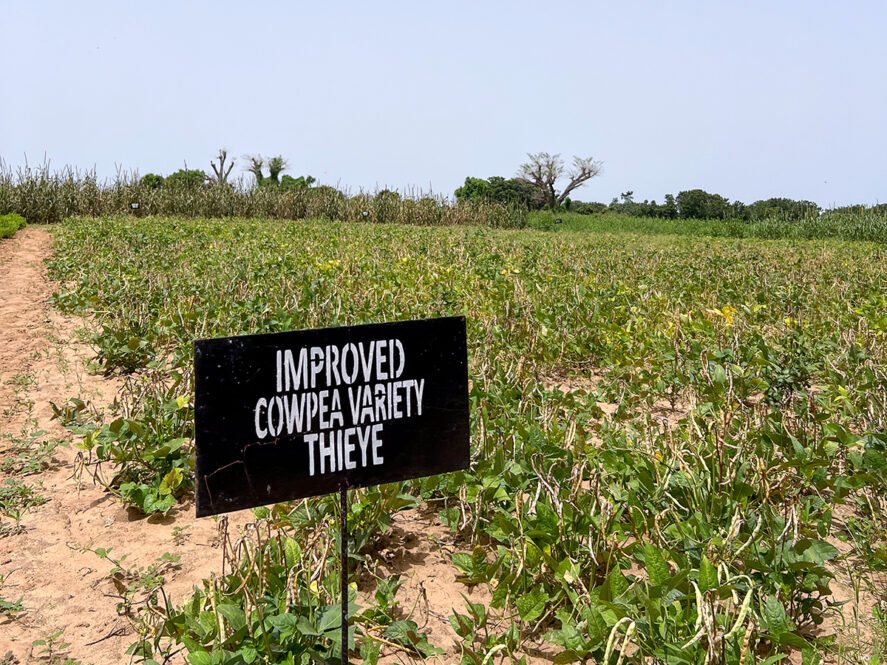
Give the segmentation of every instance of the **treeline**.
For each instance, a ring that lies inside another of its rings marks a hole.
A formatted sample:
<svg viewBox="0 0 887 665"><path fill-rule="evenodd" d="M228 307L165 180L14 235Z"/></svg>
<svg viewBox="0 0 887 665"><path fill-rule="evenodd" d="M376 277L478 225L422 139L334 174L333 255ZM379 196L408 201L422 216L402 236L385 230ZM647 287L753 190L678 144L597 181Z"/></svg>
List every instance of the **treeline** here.
<svg viewBox="0 0 887 665"><path fill-rule="evenodd" d="M707 192L701 189L680 191L677 195L667 194L661 204L654 200L635 201L633 191L627 191L609 203L576 201L567 198L559 210L584 215L614 213L636 217L664 219L729 220L752 221L775 219L782 221L798 221L821 215L824 210L814 202L780 197L761 200L748 204L738 200L732 201L718 194ZM468 177L462 187L455 190L457 201L482 201L525 206L528 210L539 210L548 209L537 188L523 179L494 176L486 179ZM833 210L838 212L887 214L887 203L873 206L847 206Z"/></svg>
<svg viewBox="0 0 887 665"><path fill-rule="evenodd" d="M527 226L527 209L523 206L492 201L458 201L454 204L445 198L416 193L403 194L385 189L374 193L362 192L354 194L317 183L311 176L283 177L229 181L225 172L211 176L199 170L183 169L167 176L119 173L113 180L99 180L94 171L82 172L69 167L53 172L47 166L18 168L15 172L0 163L0 214L19 213L30 223L53 223L75 216L101 217L125 214L208 218L219 217L286 219L322 219L422 225L428 226L469 224L500 228L521 228Z"/></svg>

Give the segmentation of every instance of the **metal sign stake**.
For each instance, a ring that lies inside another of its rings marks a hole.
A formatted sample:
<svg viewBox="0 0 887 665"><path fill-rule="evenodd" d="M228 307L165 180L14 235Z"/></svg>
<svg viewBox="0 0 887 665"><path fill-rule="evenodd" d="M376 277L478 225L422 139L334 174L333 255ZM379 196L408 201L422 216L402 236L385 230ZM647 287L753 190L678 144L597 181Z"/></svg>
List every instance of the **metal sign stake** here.
<svg viewBox="0 0 887 665"><path fill-rule="evenodd" d="M340 518L341 580L341 665L348 665L348 566L348 547L347 512L348 508L347 493L347 486L340 487Z"/></svg>

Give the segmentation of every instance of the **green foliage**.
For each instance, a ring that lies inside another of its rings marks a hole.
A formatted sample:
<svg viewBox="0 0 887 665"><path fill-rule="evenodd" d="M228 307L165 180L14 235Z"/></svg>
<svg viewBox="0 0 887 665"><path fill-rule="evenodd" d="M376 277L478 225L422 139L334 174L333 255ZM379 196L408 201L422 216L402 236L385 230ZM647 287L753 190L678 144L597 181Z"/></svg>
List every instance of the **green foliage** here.
<svg viewBox="0 0 887 665"><path fill-rule="evenodd" d="M506 179L499 176L493 176L486 180L477 178L467 177L463 186L455 189L455 196L458 201L485 202L490 202L513 206L518 206L529 209L537 209L542 207L542 203L538 198L536 190L530 183L516 178Z"/></svg>
<svg viewBox="0 0 887 665"><path fill-rule="evenodd" d="M658 204L655 200L639 202L633 200L633 192L626 192L619 198L614 198L609 205L571 201L567 207L572 212L580 214L617 213L637 217L646 217L664 219L698 219L741 220L745 222L759 222L766 221L780 223L808 221L817 217L823 212L818 205L809 201L798 201L786 198L772 198L747 205L738 200L731 203L723 197L697 189L680 192L677 199L671 194L666 194L662 204ZM860 206L854 208L838 209L837 212L852 215L874 214L884 218L887 207L875 206L868 208Z"/></svg>
<svg viewBox="0 0 887 665"><path fill-rule="evenodd" d="M818 216L822 210L819 205L809 201L797 201L786 198L771 198L767 200L760 200L748 205L743 218L758 220L770 218L779 218L785 221L800 221L812 216Z"/></svg>
<svg viewBox="0 0 887 665"><path fill-rule="evenodd" d="M302 189L306 189L312 186L317 180L312 176L300 176L297 178L287 175L283 175L280 182L280 187L283 189L293 189L297 190Z"/></svg>
<svg viewBox="0 0 887 665"><path fill-rule="evenodd" d="M728 199L716 194L712 194L700 189L693 189L679 192L676 198L676 202L679 217L683 219L727 219L733 217L733 209Z"/></svg>
<svg viewBox="0 0 887 665"><path fill-rule="evenodd" d="M748 222L736 219L712 220L679 219L648 216L632 216L610 212L603 214L576 214L572 212L578 204L574 201L569 212L554 212L542 211L531 213L527 224L532 228L561 232L581 231L595 233L701 236L728 238L797 239L833 238L845 240L887 243L887 214L880 216L870 213L828 212L795 222L788 222L776 217ZM564 224L554 225L554 218L561 218Z"/></svg>
<svg viewBox="0 0 887 665"><path fill-rule="evenodd" d="M21 597L15 601L9 601L0 596L0 616L2 616L9 620L13 620L25 612L25 609L22 602L23 598ZM0 575L0 589L2 589L8 575Z"/></svg>
<svg viewBox="0 0 887 665"><path fill-rule="evenodd" d="M373 205L367 205L376 197L362 193L353 196L327 185L317 186L311 176L292 178L283 175L278 185L263 175L258 187L244 181L226 182L225 186L200 186L203 176L201 171L192 171L157 188L135 177L121 174L112 182L100 182L94 172L83 173L70 169L50 173L48 167L10 171L0 164L0 215L9 212L21 213L33 223L56 223L73 216L110 216L130 213L130 203L140 202L139 214L148 216L261 218L272 219L320 219L342 221L378 221ZM385 205L385 222L419 226L473 225L494 228L522 228L527 224L526 210L522 206L485 201L462 201L455 204L443 199L420 195L398 195L399 201ZM260 175L263 161L254 165Z"/></svg>
<svg viewBox="0 0 887 665"><path fill-rule="evenodd" d="M4 484L0 486L0 517L11 519L14 525L6 521L0 521L0 536L20 533L22 529L20 522L25 512L30 509L45 503L47 499L41 495L36 487L12 478L6 478Z"/></svg>
<svg viewBox="0 0 887 665"><path fill-rule="evenodd" d="M149 173L142 177L138 184L150 189L156 189L162 186L164 182L164 177L160 175Z"/></svg>
<svg viewBox="0 0 887 665"><path fill-rule="evenodd" d="M51 665L76 665L75 662L67 658L62 659L65 653L71 647L71 643L65 642L63 637L64 629L59 629L45 638L36 640L32 642L32 646L40 648L34 650L40 659Z"/></svg>
<svg viewBox="0 0 887 665"><path fill-rule="evenodd" d="M36 474L48 468L53 460L53 455L59 444L57 440L45 438L47 432L41 430L21 436L6 435L7 443L4 452L4 456L0 463L0 471L11 473L19 477Z"/></svg>
<svg viewBox="0 0 887 665"><path fill-rule="evenodd" d="M595 202L569 201L568 208L570 212L581 215L585 215L598 214L607 212L608 208L607 204Z"/></svg>
<svg viewBox="0 0 887 665"><path fill-rule="evenodd" d="M24 218L17 214L6 214L4 215L0 215L0 239L12 237L18 230L26 226L26 222Z"/></svg>
<svg viewBox="0 0 887 665"><path fill-rule="evenodd" d="M94 478L109 490L119 495L122 501L146 514L168 512L193 485L193 406L189 395L176 395L181 388L181 377L164 386L154 386L139 399L138 406L139 417L119 417L107 424L90 420L70 425L83 439L75 446L85 452L81 471L91 470ZM109 480L101 473L103 465L115 471ZM131 410L128 401L131 397L128 393L124 398L123 410ZM58 407L54 407L58 416L62 413Z"/></svg>
<svg viewBox="0 0 887 665"><path fill-rule="evenodd" d="M160 658L184 645L191 663L285 662L323 662L339 658L340 606L336 599L341 574L334 556L317 561L313 545L336 539L338 496L327 497L255 510L258 521L254 536L231 543L225 530L222 546L227 574L204 582L182 606L172 607L149 595L135 623L140 639L129 651L144 658ZM409 617L403 618L396 596L401 583L398 576L377 579L373 606L365 609L357 604L357 594L352 591L349 600L350 627L349 636L350 649L356 649L361 638L360 651L367 663L378 657L379 637L409 653L425 657L439 653ZM361 549L370 534L374 538L385 530L393 512L415 503L400 493L400 485L387 485L365 491L350 491L349 536L358 546L353 559L362 560ZM268 536L272 525L277 533Z"/></svg>
<svg viewBox="0 0 887 665"><path fill-rule="evenodd" d="M166 177L163 184L168 187L175 187L185 189L192 189L200 187L206 182L206 175L202 170L194 169L181 169ZM157 187L153 183L147 185L153 189Z"/></svg>
<svg viewBox="0 0 887 665"><path fill-rule="evenodd" d="M465 471L352 493L349 524L358 547L355 569L371 556L373 539L397 510L425 501L471 545L452 559L463 584L486 586L491 603L453 608L449 622L462 638L463 663L520 662L522 649L543 636L561 648L556 661L744 662L777 660L793 649L809 657L833 607L834 569L846 559L830 543L839 536L852 545L853 566L877 566L887 543L882 504L887 487L887 321L884 317L887 248L871 243L737 240L690 236L726 223L567 215L556 234L550 212L533 219L549 230L499 231L478 227L433 228L361 223L107 218L71 220L58 229L52 275L70 288L54 299L65 310L94 312L100 356L107 371L130 372L123 412L103 421L75 404L60 415L92 437L90 450L123 482L154 488L162 501L164 475L178 467L184 485L194 481L180 451L191 444L192 339L459 314L468 320L472 421L472 467ZM165 610L161 632L145 634L152 658L170 642L186 646L195 662L235 662L263 654L267 660L334 658L336 571L311 541L331 542L337 501L324 497L256 511L263 524L226 579L209 580L186 606ZM372 663L383 638L414 655L430 653L420 633L393 610L390 586L365 609L356 607L355 650ZM582 221L616 227L594 233L569 232ZM120 352L119 343L131 337L139 340L137 357ZM376 196L354 201L375 216ZM681 223L685 235L651 235Z"/></svg>
<svg viewBox="0 0 887 665"><path fill-rule="evenodd" d="M480 178L466 177L464 185L455 190L455 196L457 200L466 200L479 201L485 199L489 185L488 181Z"/></svg>

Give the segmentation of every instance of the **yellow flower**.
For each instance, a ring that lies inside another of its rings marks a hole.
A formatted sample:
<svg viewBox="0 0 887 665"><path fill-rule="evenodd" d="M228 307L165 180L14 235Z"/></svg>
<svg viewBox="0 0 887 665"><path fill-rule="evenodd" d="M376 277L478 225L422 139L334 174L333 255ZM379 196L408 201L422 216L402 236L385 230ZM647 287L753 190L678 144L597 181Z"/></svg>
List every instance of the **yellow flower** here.
<svg viewBox="0 0 887 665"><path fill-rule="evenodd" d="M737 310L734 307L727 305L720 309L706 309L704 310L706 314L723 318L726 325L731 326L733 325L734 316Z"/></svg>
<svg viewBox="0 0 887 665"><path fill-rule="evenodd" d="M729 305L723 307L721 311L723 317L725 321L728 326L732 326L736 309Z"/></svg>
<svg viewBox="0 0 887 665"><path fill-rule="evenodd" d="M327 271L340 266L342 260L334 259L328 261L320 267L322 271Z"/></svg>

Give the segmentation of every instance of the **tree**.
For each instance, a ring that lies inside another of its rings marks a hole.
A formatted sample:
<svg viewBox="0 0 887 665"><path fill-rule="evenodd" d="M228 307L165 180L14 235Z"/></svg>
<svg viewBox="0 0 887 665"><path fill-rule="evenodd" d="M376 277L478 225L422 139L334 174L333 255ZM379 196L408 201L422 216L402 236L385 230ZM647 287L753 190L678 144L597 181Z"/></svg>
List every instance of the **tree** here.
<svg viewBox="0 0 887 665"><path fill-rule="evenodd" d="M678 207L675 198L672 194L665 194L665 202L663 207L662 216L667 219L674 219L678 217Z"/></svg>
<svg viewBox="0 0 887 665"><path fill-rule="evenodd" d="M679 210L679 216L683 219L726 219L733 216L733 209L728 199L717 194L709 193L700 189L680 191L676 198L676 203Z"/></svg>
<svg viewBox="0 0 887 665"><path fill-rule="evenodd" d="M464 185L455 190L455 196L457 200L477 201L485 199L489 185L488 181L483 179L471 177L466 177Z"/></svg>
<svg viewBox="0 0 887 665"><path fill-rule="evenodd" d="M268 160L269 178L274 184L279 184L279 174L288 168L288 162L280 155L272 157Z"/></svg>
<svg viewBox="0 0 887 665"><path fill-rule="evenodd" d="M591 157L587 158L573 157L573 167L567 171L559 154L551 155L545 152L528 154L529 161L521 165L518 171L517 178L530 184L535 188L544 206L554 209L561 207L571 192L582 185L590 179L600 174L602 169L602 163L594 161ZM559 193L556 187L557 181L565 174L569 179L568 184Z"/></svg>
<svg viewBox="0 0 887 665"><path fill-rule="evenodd" d="M500 176L493 176L487 179L467 177L463 186L455 190L456 199L460 201L486 201L499 203L505 205L521 205L531 209L541 207L537 197L535 187L526 181L515 178L507 179Z"/></svg>
<svg viewBox="0 0 887 665"><path fill-rule="evenodd" d="M280 184L280 173L288 168L288 162L280 155L269 158L266 163L265 158L260 155L246 156L248 163L246 170L255 176L257 186L276 186ZM266 165L270 174L266 177L263 173L263 169Z"/></svg>
<svg viewBox="0 0 887 665"><path fill-rule="evenodd" d="M248 162L246 170L253 174L256 180L256 185L261 186L264 180L264 175L262 171L264 164L264 158L260 155L253 156L245 156Z"/></svg>
<svg viewBox="0 0 887 665"><path fill-rule="evenodd" d="M809 216L818 216L821 211L820 207L814 202L803 200L794 200L787 198L771 198L767 200L760 200L748 205L746 217L756 220L773 217L788 221L797 221Z"/></svg>
<svg viewBox="0 0 887 665"><path fill-rule="evenodd" d="M236 160L233 158L226 168L225 164L228 155L226 149L221 148L217 157L218 167L214 161L211 161L211 165L214 175L208 177L208 181L213 184L219 185L223 185L227 184L227 179L234 166Z"/></svg>
<svg viewBox="0 0 887 665"><path fill-rule="evenodd" d="M166 185L178 186L188 188L195 188L203 185L207 178L205 173L201 170L184 168L177 171L166 177L165 182Z"/></svg>
<svg viewBox="0 0 887 665"><path fill-rule="evenodd" d="M497 176L489 177L489 185L487 191L487 199L506 205L519 205L529 208L541 208L541 203L533 186L525 181L515 178L507 179Z"/></svg>
<svg viewBox="0 0 887 665"><path fill-rule="evenodd" d="M164 177L156 174L150 173L140 179L140 184L147 187L151 189L155 189L159 188L163 185Z"/></svg>

